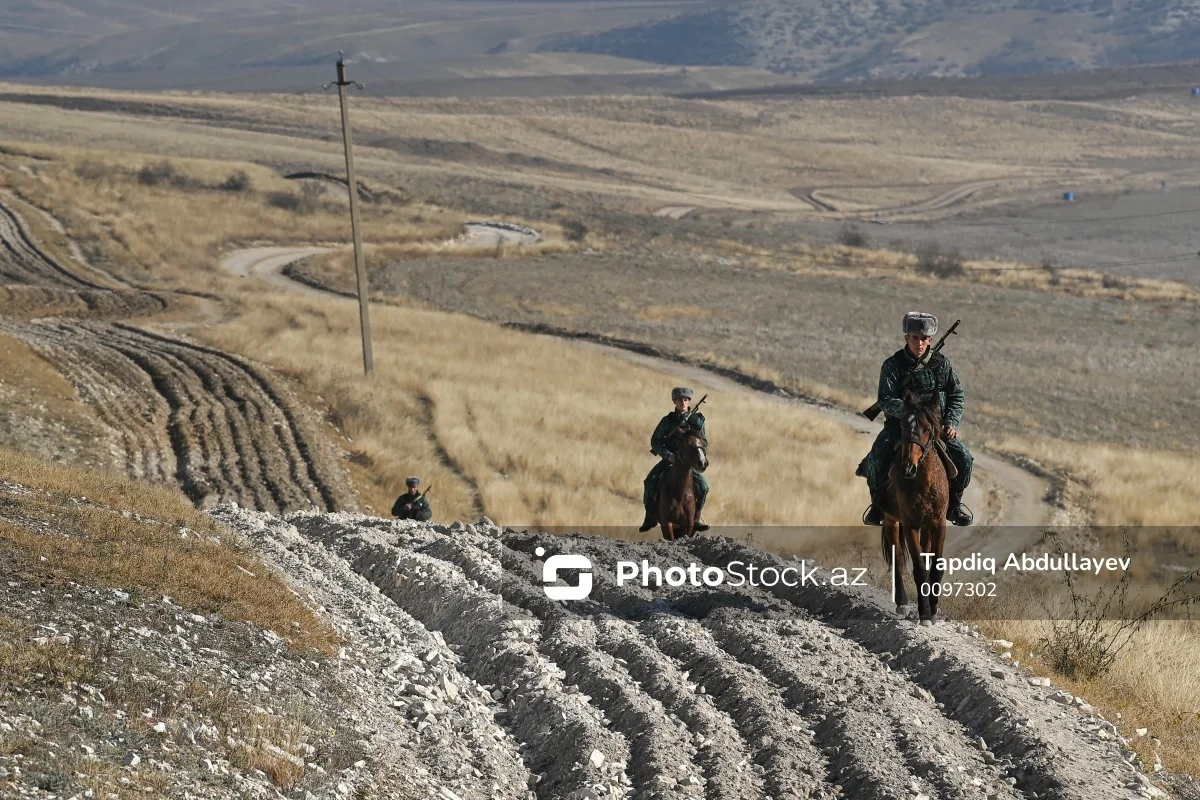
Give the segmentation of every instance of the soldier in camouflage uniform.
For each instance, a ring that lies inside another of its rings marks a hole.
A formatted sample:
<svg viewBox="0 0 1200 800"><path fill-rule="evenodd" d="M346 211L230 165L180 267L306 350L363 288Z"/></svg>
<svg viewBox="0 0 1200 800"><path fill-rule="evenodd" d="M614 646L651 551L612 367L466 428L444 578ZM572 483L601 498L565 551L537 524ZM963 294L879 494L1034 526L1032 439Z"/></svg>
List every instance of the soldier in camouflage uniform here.
<svg viewBox="0 0 1200 800"><path fill-rule="evenodd" d="M671 395L676 408L660 420L651 437L651 451L661 458L644 480L643 500L646 516L638 531L647 532L658 523L658 488L662 478L674 461L675 456L674 449L677 445L677 431L684 416L690 409L693 393L690 388L675 387ZM709 489L703 473L693 471L692 477L696 506L695 531L707 531L710 527L702 521L701 514ZM697 411L688 421L689 429L697 431L707 440L703 414Z"/></svg>
<svg viewBox="0 0 1200 800"><path fill-rule="evenodd" d="M965 391L947 356L932 353L930 343L938 327L937 318L930 314L911 312L904 315L902 324L906 345L883 362L878 389L878 401L885 416L885 423L870 452L860 465L857 474L866 478L871 494L872 504L864 516L865 524L878 525L883 521L882 490L895 457L895 446L901 437L901 423L904 412L904 391L909 390L918 395L938 392L943 412L942 438L951 460L958 470L958 476L951 481L947 519L960 527L973 522L971 512L962 504L963 493L970 481L973 457L956 433L964 411Z"/></svg>
<svg viewBox="0 0 1200 800"><path fill-rule="evenodd" d="M392 515L400 519L409 519L421 521L429 521L432 516L431 508L426 497L417 490L421 480L416 476L408 476L406 480L407 491L398 497L391 511Z"/></svg>

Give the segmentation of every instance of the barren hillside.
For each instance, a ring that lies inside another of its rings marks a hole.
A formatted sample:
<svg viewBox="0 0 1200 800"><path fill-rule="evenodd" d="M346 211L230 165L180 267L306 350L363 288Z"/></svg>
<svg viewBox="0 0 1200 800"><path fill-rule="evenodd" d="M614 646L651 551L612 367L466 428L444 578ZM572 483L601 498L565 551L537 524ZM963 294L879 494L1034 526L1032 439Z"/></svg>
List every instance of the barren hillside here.
<svg viewBox="0 0 1200 800"><path fill-rule="evenodd" d="M550 47L681 65L739 65L821 81L881 77L942 76L1037 73L1190 59L1196 57L1196 4L1190 0L1157 0L1153 2L1046 2L1042 0L972 0L929 3L892 0L821 2L814 0L749 0L719 8L594 34L560 38Z"/></svg>

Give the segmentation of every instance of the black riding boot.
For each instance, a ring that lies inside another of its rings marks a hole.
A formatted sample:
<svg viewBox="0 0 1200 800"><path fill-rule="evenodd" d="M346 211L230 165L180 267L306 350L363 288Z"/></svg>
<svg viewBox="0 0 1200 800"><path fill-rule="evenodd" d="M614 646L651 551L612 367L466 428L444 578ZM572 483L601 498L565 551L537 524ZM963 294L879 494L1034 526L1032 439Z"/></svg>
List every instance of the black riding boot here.
<svg viewBox="0 0 1200 800"><path fill-rule="evenodd" d="M694 530L697 532L701 532L709 530L710 526L702 520L701 514L704 503L702 502L698 502L696 508L696 514L694 524Z"/></svg>
<svg viewBox="0 0 1200 800"><path fill-rule="evenodd" d="M864 524L874 526L879 526L883 524L885 514L884 513L881 493L876 492L872 494L872 503L864 513L862 520Z"/></svg>
<svg viewBox="0 0 1200 800"><path fill-rule="evenodd" d="M645 533L658 524L656 510L650 505L645 505L645 517L643 523L639 528L639 532Z"/></svg>
<svg viewBox="0 0 1200 800"><path fill-rule="evenodd" d="M947 513L947 520L956 526L968 526L972 524L973 520L973 515L969 508L962 503L962 497L963 491L959 489L951 492Z"/></svg>

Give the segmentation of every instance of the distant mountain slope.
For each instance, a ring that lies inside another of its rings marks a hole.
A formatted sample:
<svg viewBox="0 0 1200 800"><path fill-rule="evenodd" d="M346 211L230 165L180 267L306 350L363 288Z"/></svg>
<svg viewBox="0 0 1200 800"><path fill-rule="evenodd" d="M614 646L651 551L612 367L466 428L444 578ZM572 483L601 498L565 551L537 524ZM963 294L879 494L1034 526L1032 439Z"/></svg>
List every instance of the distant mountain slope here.
<svg viewBox="0 0 1200 800"><path fill-rule="evenodd" d="M1022 74L1192 59L1200 56L1200 0L934 0L746 0L725 7L587 35L563 36L543 46L547 49L606 54L668 64L750 66L816 81L875 77L950 76L988 74Z"/></svg>

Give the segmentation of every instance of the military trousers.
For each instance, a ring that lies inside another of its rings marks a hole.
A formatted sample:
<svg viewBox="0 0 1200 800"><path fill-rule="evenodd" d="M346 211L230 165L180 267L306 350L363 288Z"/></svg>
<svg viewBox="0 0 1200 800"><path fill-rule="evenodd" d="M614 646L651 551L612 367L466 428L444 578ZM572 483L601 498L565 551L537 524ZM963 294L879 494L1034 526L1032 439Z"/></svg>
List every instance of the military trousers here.
<svg viewBox="0 0 1200 800"><path fill-rule="evenodd" d="M872 495L881 490L886 482L888 473L895 457L895 445L902 437L900 422L889 419L879 433L870 451L860 464L857 474L866 478ZM952 495L960 497L970 482L973 465L973 456L960 438L943 440L951 461L958 470L958 476L949 482Z"/></svg>
<svg viewBox="0 0 1200 800"><path fill-rule="evenodd" d="M663 477L667 472L670 466L665 459L659 461L650 471L644 481L643 503L647 508L656 507L659 486ZM698 509L702 507L709 492L709 487L703 473L693 471L693 489L696 499Z"/></svg>

